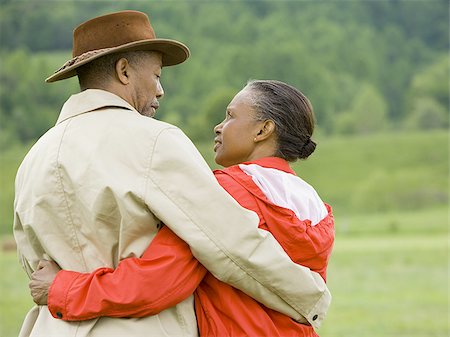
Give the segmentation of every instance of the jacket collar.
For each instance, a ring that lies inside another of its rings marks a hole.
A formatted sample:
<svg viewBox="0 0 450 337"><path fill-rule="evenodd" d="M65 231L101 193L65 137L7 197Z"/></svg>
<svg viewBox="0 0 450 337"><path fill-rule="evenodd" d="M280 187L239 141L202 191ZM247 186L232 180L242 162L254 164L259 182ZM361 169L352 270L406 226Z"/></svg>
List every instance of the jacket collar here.
<svg viewBox="0 0 450 337"><path fill-rule="evenodd" d="M280 170L285 172L288 173L296 175L296 174L287 161L281 158L277 157L263 157L265 158L261 158L251 161L241 163L244 165L254 164L267 168L272 168Z"/></svg>
<svg viewBox="0 0 450 337"><path fill-rule="evenodd" d="M58 124L72 117L102 108L109 107L115 107L130 110L139 113L127 102L118 96L108 91L97 89L88 89L71 96L64 104L56 124Z"/></svg>

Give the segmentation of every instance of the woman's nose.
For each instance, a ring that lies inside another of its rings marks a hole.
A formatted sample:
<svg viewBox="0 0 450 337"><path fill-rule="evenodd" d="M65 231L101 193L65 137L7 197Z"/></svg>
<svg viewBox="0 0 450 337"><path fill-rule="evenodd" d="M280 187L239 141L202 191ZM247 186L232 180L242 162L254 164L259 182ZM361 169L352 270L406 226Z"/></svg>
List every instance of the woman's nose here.
<svg viewBox="0 0 450 337"><path fill-rule="evenodd" d="M223 122L220 123L213 128L215 129L213 129L215 134L220 134L221 132L221 130Z"/></svg>

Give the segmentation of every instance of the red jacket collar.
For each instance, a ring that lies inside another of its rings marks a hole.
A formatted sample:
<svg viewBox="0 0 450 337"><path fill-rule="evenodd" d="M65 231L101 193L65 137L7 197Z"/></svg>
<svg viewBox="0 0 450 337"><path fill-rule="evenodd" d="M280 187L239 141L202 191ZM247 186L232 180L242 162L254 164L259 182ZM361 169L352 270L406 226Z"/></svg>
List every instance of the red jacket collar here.
<svg viewBox="0 0 450 337"><path fill-rule="evenodd" d="M265 157L254 160L241 163L245 165L252 164L256 164L262 167L268 168L272 168L280 170L285 172L288 173L296 175L296 174L289 165L289 163L285 160L281 158L277 157Z"/></svg>

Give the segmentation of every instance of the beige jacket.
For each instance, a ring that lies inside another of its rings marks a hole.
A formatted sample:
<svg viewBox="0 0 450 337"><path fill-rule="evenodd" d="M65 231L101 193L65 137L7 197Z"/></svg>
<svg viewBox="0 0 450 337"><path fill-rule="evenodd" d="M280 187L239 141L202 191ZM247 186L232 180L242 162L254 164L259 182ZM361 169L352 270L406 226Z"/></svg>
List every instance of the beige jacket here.
<svg viewBox="0 0 450 337"><path fill-rule="evenodd" d="M258 220L256 214L242 208L218 184L208 166L189 139L177 127L141 115L126 102L114 94L100 90L88 90L70 97L63 107L56 125L43 135L27 154L17 173L16 186L14 231L21 263L29 276L41 258L50 257L64 269L87 272L103 266L115 267L121 259L141 255L148 246L162 222L188 243L197 259L218 278L242 290L266 305L301 321L306 317L316 328L325 316L330 302L330 295L321 277L306 268L294 265L269 232L257 229ZM196 336L197 330L192 296L183 302L155 316L138 319L101 318L82 322L68 322L52 318L46 306L34 307L26 317L20 336L64 337L107 336Z"/></svg>

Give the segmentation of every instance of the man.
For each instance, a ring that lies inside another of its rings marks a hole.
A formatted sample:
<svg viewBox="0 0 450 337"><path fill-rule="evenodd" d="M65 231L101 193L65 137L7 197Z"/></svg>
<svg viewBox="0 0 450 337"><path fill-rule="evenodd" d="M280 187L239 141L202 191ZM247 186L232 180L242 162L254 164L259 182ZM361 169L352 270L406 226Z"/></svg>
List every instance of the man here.
<svg viewBox="0 0 450 337"><path fill-rule="evenodd" d="M219 279L244 291L267 306L284 313L299 321L308 321L317 327L324 316L330 301L329 292L319 275L293 263L269 233L257 229L258 221L255 214L240 207L218 184L208 166L188 138L177 127L152 119L164 93L160 81L162 67L181 63L189 57L189 49L178 41L156 38L147 16L142 12L124 11L95 18L80 25L74 30L73 58L46 80L52 82L78 75L82 92L73 96L64 104L57 122L32 148L19 168L16 185L14 232L22 264L29 275L36 269L40 259L47 257L58 263L63 269L88 272L102 266L115 267L122 258L142 255L163 222L189 245L196 258ZM81 322L66 322L52 317L46 306L35 308L28 314L21 331L21 336L197 336L192 296L177 305L154 316L137 319L102 318Z"/></svg>

